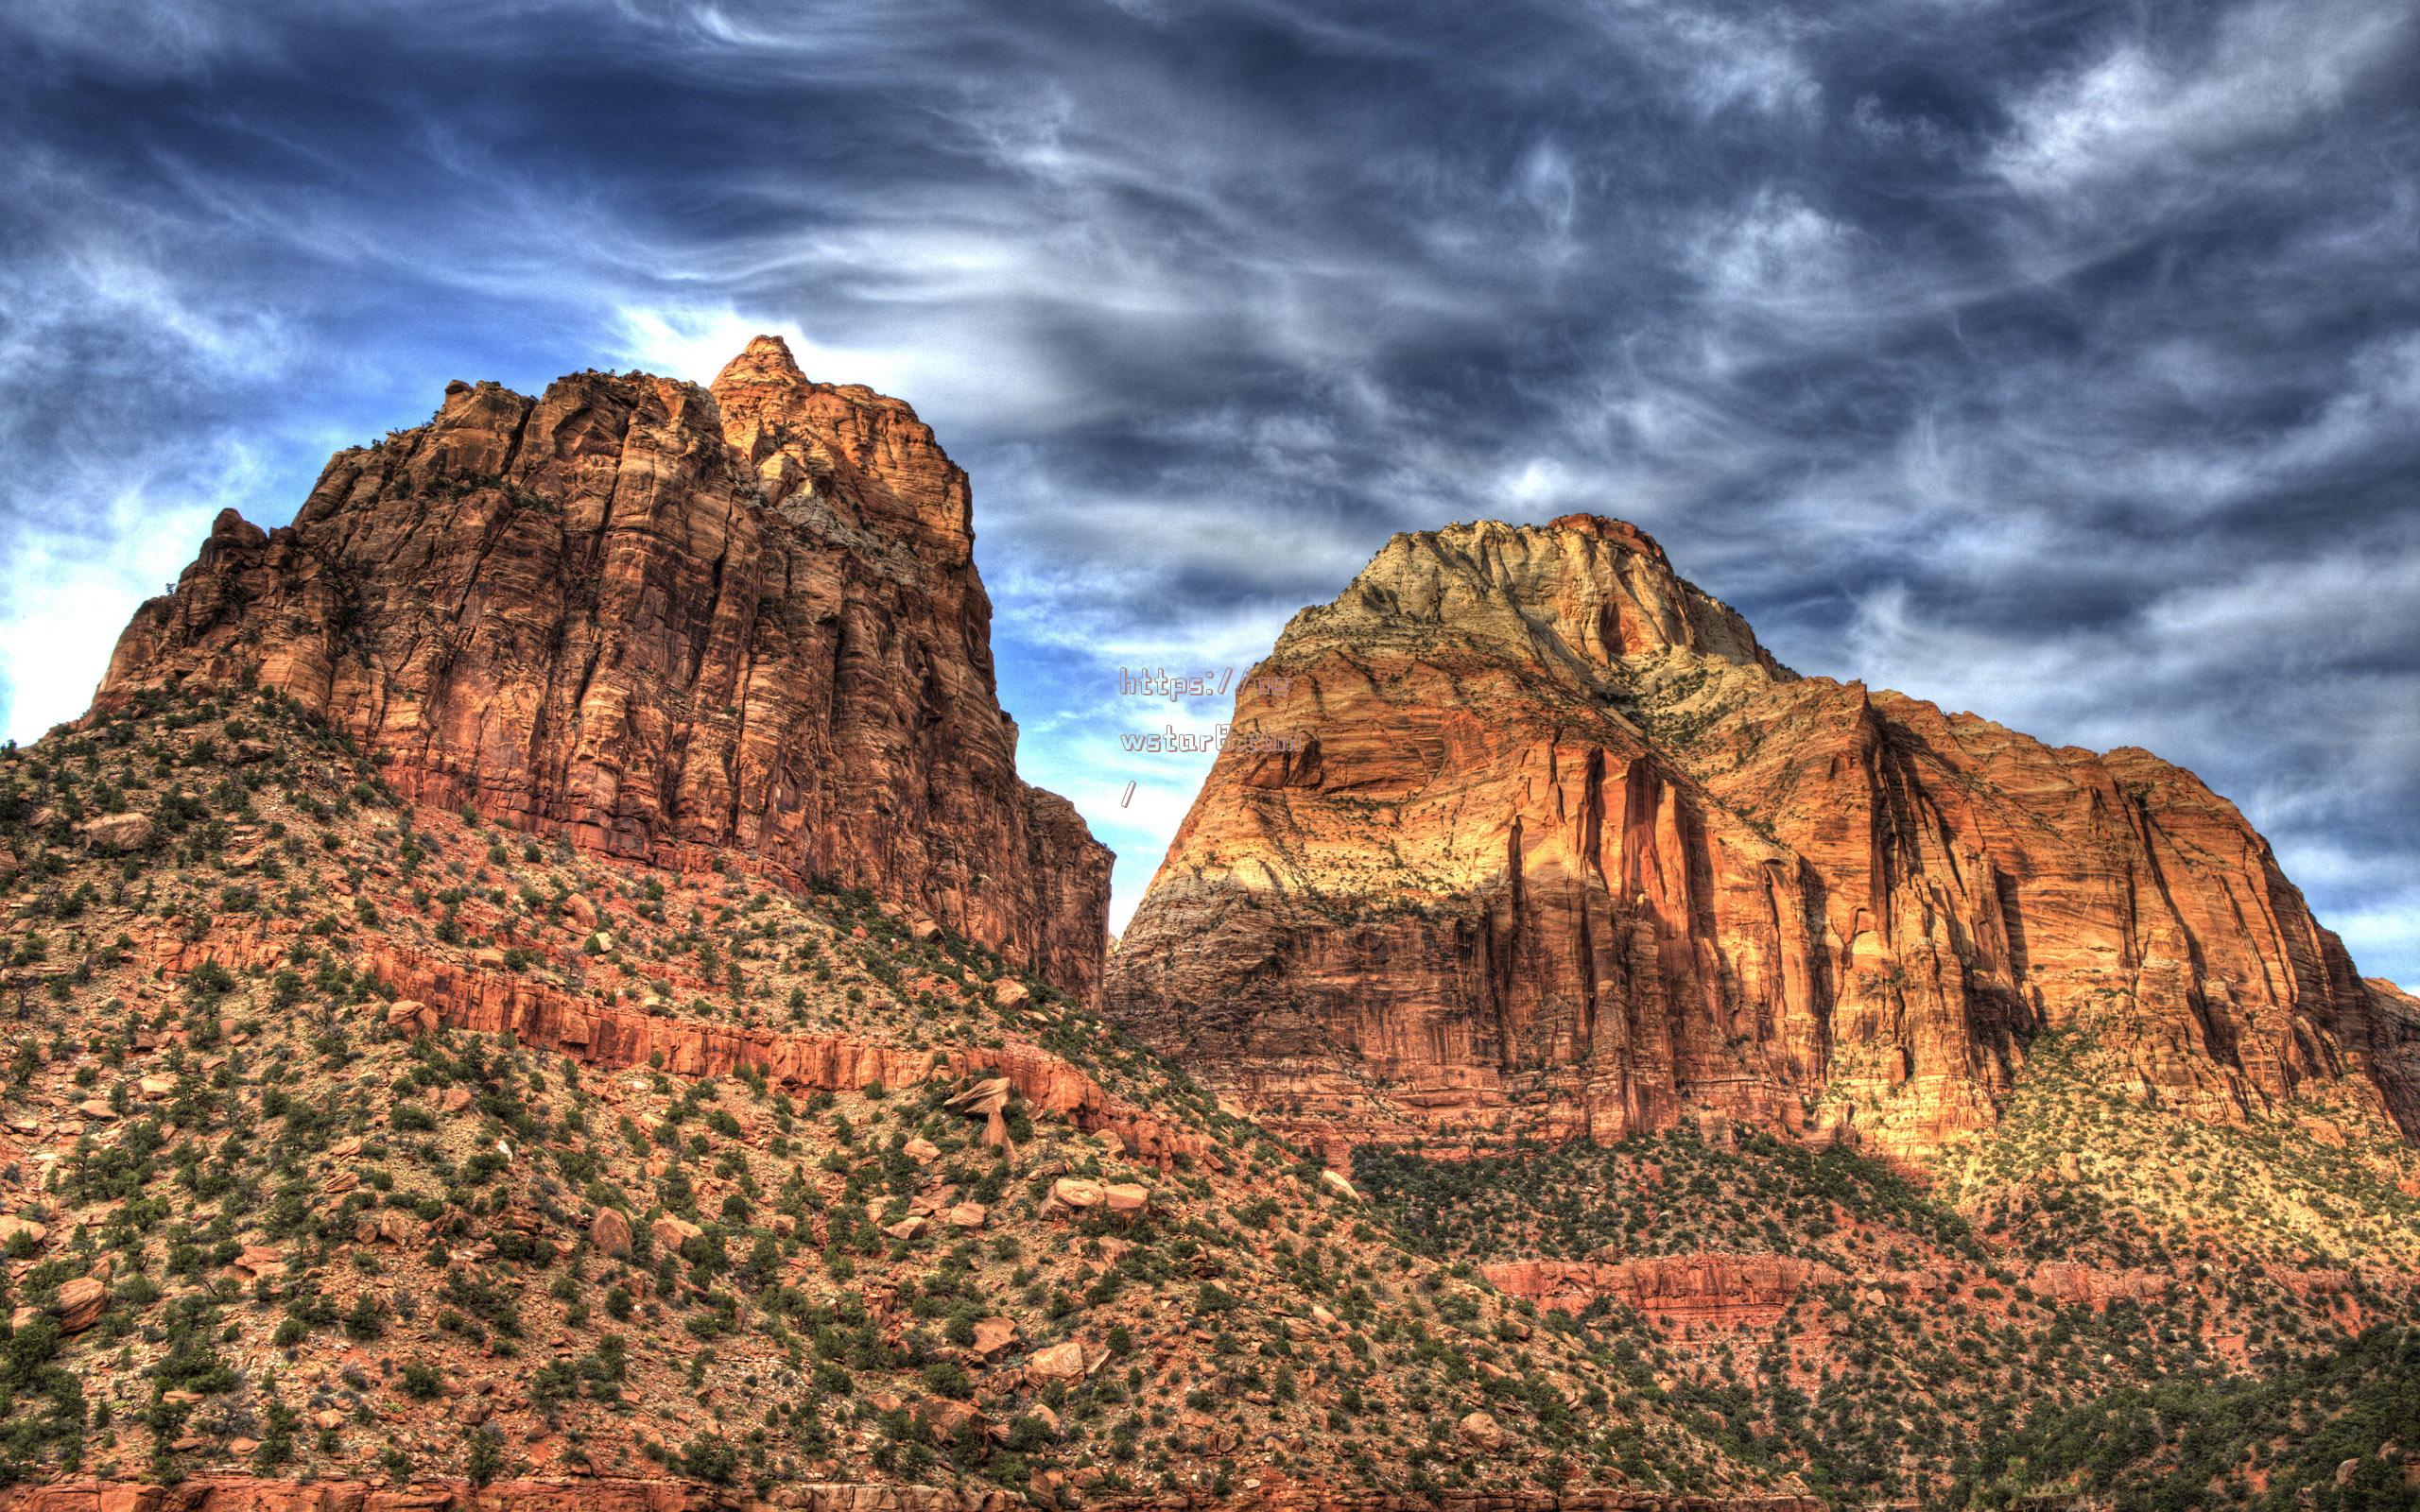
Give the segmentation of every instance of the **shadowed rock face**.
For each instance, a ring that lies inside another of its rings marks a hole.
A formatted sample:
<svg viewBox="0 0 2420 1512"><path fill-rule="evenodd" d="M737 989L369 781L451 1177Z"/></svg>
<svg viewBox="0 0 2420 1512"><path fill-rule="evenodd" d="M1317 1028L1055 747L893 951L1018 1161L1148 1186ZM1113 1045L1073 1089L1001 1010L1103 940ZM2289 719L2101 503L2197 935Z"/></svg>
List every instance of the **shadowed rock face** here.
<svg viewBox="0 0 2420 1512"><path fill-rule="evenodd" d="M2420 1131L2420 1044L2410 1002L2364 984L2239 814L2193 777L2140 750L2056 749L1978 717L1781 668L1737 614L1675 576L1660 548L1631 525L1578 515L1538 528L1482 524L1395 538L1334 604L1299 613L1238 696L1235 730L1110 965L1110 1010L1269 1120L1328 1146L1505 1128L1610 1140L1712 1109L1784 1132L1913 1155L1989 1122L2036 1035L2081 1025L2125 1051L2141 1095L2217 1119L2317 1100L2351 1104Z"/></svg>
<svg viewBox="0 0 2420 1512"><path fill-rule="evenodd" d="M1016 778L1016 726L998 706L989 644L990 605L974 567L969 484L907 404L858 387L809 383L778 338L759 337L707 388L641 374L574 373L534 401L493 384L455 385L429 423L335 455L292 526L266 534L227 511L172 594L145 604L120 639L98 697L105 703L151 686L251 680L289 693L387 759L394 785L415 799L459 804L595 850L673 866L704 867L727 850L784 880L818 877L858 887L997 949L1087 999L1098 990L1111 857L1066 801Z"/></svg>

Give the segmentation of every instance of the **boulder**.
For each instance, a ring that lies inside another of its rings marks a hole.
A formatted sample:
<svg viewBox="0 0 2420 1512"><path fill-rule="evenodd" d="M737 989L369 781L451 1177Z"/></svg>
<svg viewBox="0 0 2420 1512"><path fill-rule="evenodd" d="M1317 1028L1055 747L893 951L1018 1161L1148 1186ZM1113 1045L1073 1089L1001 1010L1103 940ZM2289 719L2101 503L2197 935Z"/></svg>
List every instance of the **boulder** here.
<svg viewBox="0 0 2420 1512"><path fill-rule="evenodd" d="M1029 1379L1045 1383L1080 1383L1087 1373L1084 1354L1080 1345L1073 1341L1064 1341L1036 1351L1028 1362L1026 1368Z"/></svg>
<svg viewBox="0 0 2420 1512"><path fill-rule="evenodd" d="M974 1326L974 1350L988 1361L1009 1350L1018 1339L1019 1328L1014 1319L1004 1316L992 1316L977 1320Z"/></svg>
<svg viewBox="0 0 2420 1512"><path fill-rule="evenodd" d="M665 1214L654 1219L649 1226L649 1232L655 1246L659 1250L676 1254L687 1241L702 1234L704 1230L699 1226L670 1214Z"/></svg>
<svg viewBox="0 0 2420 1512"><path fill-rule="evenodd" d="M233 1263L235 1268L257 1279L275 1279L283 1277L286 1268L282 1252L276 1246L265 1245L248 1245L243 1246Z"/></svg>
<svg viewBox="0 0 2420 1512"><path fill-rule="evenodd" d="M1051 1202L1062 1208L1080 1212L1098 1206L1104 1200L1104 1192L1100 1183L1085 1178L1067 1177L1055 1180L1051 1190Z"/></svg>
<svg viewBox="0 0 2420 1512"><path fill-rule="evenodd" d="M1457 1435L1467 1445L1481 1452L1493 1452L1500 1448L1505 1440L1504 1432L1495 1418L1486 1411L1474 1411L1461 1418L1456 1425Z"/></svg>
<svg viewBox="0 0 2420 1512"><path fill-rule="evenodd" d="M593 1213L589 1229L591 1244L599 1254L613 1258L628 1258L632 1251L633 1234L627 1219L617 1211L609 1207L597 1207Z"/></svg>
<svg viewBox="0 0 2420 1512"><path fill-rule="evenodd" d="M385 1245L401 1248L413 1243L420 1228L417 1220L409 1213L400 1209L386 1208L362 1213L355 1221L354 1233L356 1243Z"/></svg>
<svg viewBox="0 0 2420 1512"><path fill-rule="evenodd" d="M91 1327L97 1321L107 1303L107 1289L101 1281L91 1277L83 1277L69 1280L60 1286L52 1309L61 1333L77 1333Z"/></svg>
<svg viewBox="0 0 2420 1512"><path fill-rule="evenodd" d="M155 833L155 823L149 816L137 813L118 813L86 820L80 827L80 832L89 845L100 851L118 853L141 850L150 843Z"/></svg>
<svg viewBox="0 0 2420 1512"><path fill-rule="evenodd" d="M1007 1076L995 1076L978 1080L946 1100L943 1106L947 1108L975 1116L988 1115L1004 1109L1013 1090L1011 1081Z"/></svg>

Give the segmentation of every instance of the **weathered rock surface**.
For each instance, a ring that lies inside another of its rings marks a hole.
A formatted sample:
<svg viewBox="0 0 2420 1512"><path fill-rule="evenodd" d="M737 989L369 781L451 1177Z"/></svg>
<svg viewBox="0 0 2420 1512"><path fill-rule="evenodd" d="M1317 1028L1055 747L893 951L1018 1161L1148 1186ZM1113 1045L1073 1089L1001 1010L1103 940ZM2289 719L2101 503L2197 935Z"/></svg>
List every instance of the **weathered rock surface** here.
<svg viewBox="0 0 2420 1512"><path fill-rule="evenodd" d="M1765 1254L1700 1254L1641 1258L1609 1263L1527 1260L1488 1263L1481 1268L1492 1285L1547 1309L1578 1314L1600 1299L1634 1309L1658 1324L1762 1327L1776 1321L1806 1287L1840 1282L1843 1274L1826 1263L1794 1257Z"/></svg>
<svg viewBox="0 0 2420 1512"><path fill-rule="evenodd" d="M778 338L759 337L707 388L641 374L574 373L535 401L493 384L455 385L429 423L335 455L292 525L267 533L226 511L172 594L146 603L120 639L98 696L105 705L155 686L252 681L288 693L378 754L406 797L476 810L601 852L700 868L730 852L785 881L818 877L858 887L1011 955L1081 997L1096 992L1104 945L1110 857L1067 802L1017 779L1015 725L998 706L989 642L990 606L975 568L969 484L907 404L862 387L808 382Z"/></svg>
<svg viewBox="0 0 2420 1512"><path fill-rule="evenodd" d="M1773 661L1737 614L1678 577L1655 542L1620 522L1573 515L1542 528L1486 524L1395 537L1335 603L1299 613L1238 693L1234 730L1112 961L1109 1009L1266 1121L1324 1145L1514 1131L1611 1140L1712 1110L1752 1125L1907 1155L1989 1122L2037 1034L2084 1022L2127 1057L2138 1095L2218 1119L2336 1092L2420 1133L2420 1007L2362 982L2240 814L2190 775L2143 751L2053 748L1982 719L1854 684L1795 676Z"/></svg>
<svg viewBox="0 0 2420 1512"><path fill-rule="evenodd" d="M107 1290L102 1281L91 1277L71 1279L60 1286L53 1310L60 1332L70 1334L81 1332L97 1322L107 1304Z"/></svg>
<svg viewBox="0 0 2420 1512"><path fill-rule="evenodd" d="M683 1077L721 1077L748 1070L786 1090L852 1091L876 1081L894 1088L919 1085L936 1076L977 1079L966 1091L994 1123L1012 1092L1042 1112L1091 1133L1115 1132L1136 1160L1163 1167L1213 1153L1205 1137L1117 1098L1078 1067L1028 1043L917 1049L843 1034L778 1032L655 1016L639 1009L603 1005L552 986L393 944L373 953L365 965L417 1004L407 1027L416 1032L440 1026L513 1037L524 1045L559 1051L590 1065L613 1068L647 1066ZM280 959L282 948L270 933L238 950L219 941L187 944L164 930L145 930L146 948L171 972L189 972L206 961L243 971Z"/></svg>

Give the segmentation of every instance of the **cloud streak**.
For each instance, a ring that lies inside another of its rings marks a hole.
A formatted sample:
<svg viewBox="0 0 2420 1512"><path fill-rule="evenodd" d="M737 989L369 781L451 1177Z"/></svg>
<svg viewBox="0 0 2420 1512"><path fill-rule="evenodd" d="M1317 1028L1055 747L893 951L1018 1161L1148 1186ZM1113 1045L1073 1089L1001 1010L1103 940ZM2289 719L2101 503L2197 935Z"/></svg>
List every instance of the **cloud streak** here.
<svg viewBox="0 0 2420 1512"><path fill-rule="evenodd" d="M753 330L784 331L812 372L908 397L973 474L1005 700L1021 719L1028 775L1071 795L1119 851L1119 918L1139 894L1206 761L1124 754L1116 736L1173 716L1115 694L1119 664L1243 665L1301 605L1328 600L1392 530L1588 507L1635 518L1802 669L1888 683L2066 742L2151 746L2243 803L2370 970L2419 979L2420 438L2420 26L2396 0L1963 7L1859 0L1814 13L1628 0L1519 0L1506 6L1199 4L505 4L472 27L428 27L404 7L116 2L0 16L0 714L18 739L77 712L122 616L189 552L216 507L286 519L328 449L425 418L447 378L493 376L523 387L600 362L706 376Z"/></svg>

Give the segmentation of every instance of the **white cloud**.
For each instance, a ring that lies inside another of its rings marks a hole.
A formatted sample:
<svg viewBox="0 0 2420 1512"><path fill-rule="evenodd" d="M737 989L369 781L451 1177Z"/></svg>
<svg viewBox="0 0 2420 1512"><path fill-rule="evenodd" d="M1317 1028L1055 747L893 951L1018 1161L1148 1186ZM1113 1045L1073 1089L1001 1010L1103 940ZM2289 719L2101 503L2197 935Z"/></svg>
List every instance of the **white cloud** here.
<svg viewBox="0 0 2420 1512"><path fill-rule="evenodd" d="M1992 164L2011 184L2031 195L2056 196L2154 170L2189 173L2205 158L2250 141L2273 136L2335 109L2366 74L2396 55L2416 13L2402 0L2272 0L2224 15L2201 57L2165 58L2137 39L2120 42L2089 66L2048 83L2015 103L2014 129L1994 151Z"/></svg>
<svg viewBox="0 0 2420 1512"><path fill-rule="evenodd" d="M7 531L9 563L0 581L0 732L24 744L57 723L78 716L88 707L121 630L143 599L163 593L193 557L219 508L259 490L264 472L251 451L230 442L199 475L185 468L78 500L84 528L73 532L19 522Z"/></svg>

